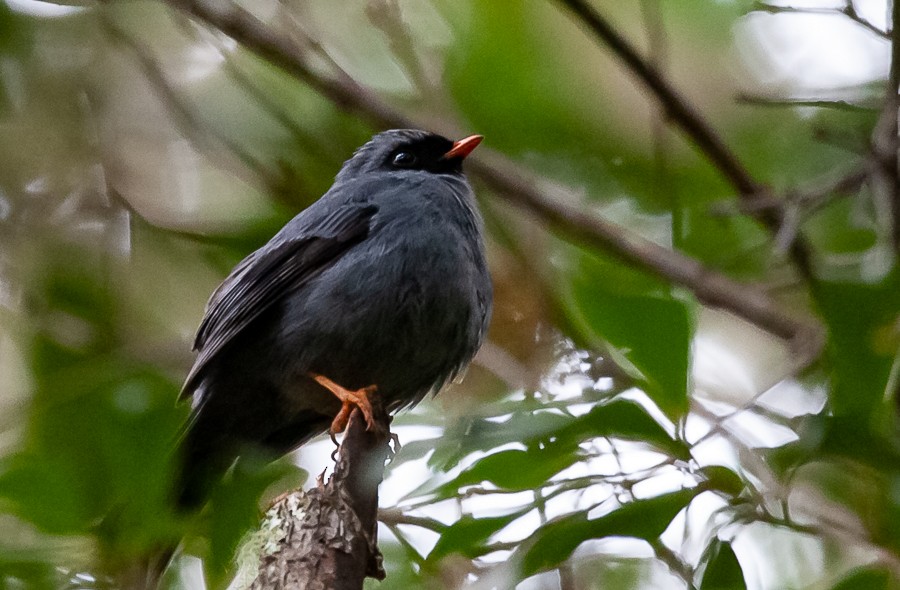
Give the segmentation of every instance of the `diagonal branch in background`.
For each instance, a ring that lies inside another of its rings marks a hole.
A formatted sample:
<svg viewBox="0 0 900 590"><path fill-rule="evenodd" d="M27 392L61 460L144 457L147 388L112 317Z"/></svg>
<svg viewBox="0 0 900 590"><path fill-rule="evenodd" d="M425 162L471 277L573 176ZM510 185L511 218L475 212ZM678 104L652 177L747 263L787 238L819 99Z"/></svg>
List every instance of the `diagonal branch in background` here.
<svg viewBox="0 0 900 590"><path fill-rule="evenodd" d="M893 230L892 234L895 250L900 251L900 150L900 140L898 140L898 118L900 107L900 51L900 39L897 35L900 30L900 0L893 0L891 4L891 26L892 46L887 95L882 117L884 126L883 136L874 138L875 152L882 164L888 191L888 201L891 205Z"/></svg>
<svg viewBox="0 0 900 590"><path fill-rule="evenodd" d="M823 332L821 325L813 319L799 319L762 291L749 287L705 266L696 259L660 246L608 221L586 208L568 199L563 191L551 192L543 189L541 180L504 157L487 151L471 159L470 170L507 201L536 215L566 236L585 244L602 249L635 266L689 290L704 304L726 310L778 336L793 342L803 364L820 352ZM343 77L336 79L317 71L304 51L290 39L275 32L242 8L215 0L169 0L170 5L181 9L233 38L245 47L303 81L340 107L357 115L379 128L416 127L415 123L385 104L374 94L354 81Z"/></svg>
<svg viewBox="0 0 900 590"><path fill-rule="evenodd" d="M101 28L112 42L120 44L133 54L142 73L167 109L179 131L188 138L209 156L223 159L222 166L231 166L232 170L242 167L263 181L270 187L278 185L275 176L262 162L243 150L241 146L204 124L197 115L196 111L169 81L162 67L152 56L150 49L144 46L135 38L119 26L105 8L100 13ZM240 166L229 157L233 155L239 161Z"/></svg>
<svg viewBox="0 0 900 590"><path fill-rule="evenodd" d="M801 362L805 364L817 355L823 343L822 327L812 319L799 319L779 306L777 302L762 291L732 280L727 276L705 266L698 260L660 246L608 221L587 209L571 202L571 196L563 193L552 195L551 191L543 189L541 180L493 153L487 153L472 161L469 166L485 183L514 204L528 210L573 241L609 252L618 258L690 290L699 301L711 307L725 309L776 335L792 342Z"/></svg>
<svg viewBox="0 0 900 590"><path fill-rule="evenodd" d="M592 33L608 47L655 97L674 125L682 130L737 191L740 198L748 203L771 196L773 190L756 180L705 118L672 84L661 72L641 56L633 45L615 30L609 22L584 0L559 0L590 29ZM805 241L798 238L791 244L790 255L798 271L807 279L813 279L810 250ZM774 234L778 233L784 221L780 211L768 209L759 212L755 217Z"/></svg>
<svg viewBox="0 0 900 590"><path fill-rule="evenodd" d="M884 102L878 119L871 133L869 144L871 156L867 162L871 175L872 197L878 219L887 218L889 222L882 224L887 227L891 243L895 251L900 251L900 161L898 161L898 110L900 103L898 92L900 85L900 40L895 38L891 45L891 56ZM896 31L900 25L900 1L891 2L891 32Z"/></svg>

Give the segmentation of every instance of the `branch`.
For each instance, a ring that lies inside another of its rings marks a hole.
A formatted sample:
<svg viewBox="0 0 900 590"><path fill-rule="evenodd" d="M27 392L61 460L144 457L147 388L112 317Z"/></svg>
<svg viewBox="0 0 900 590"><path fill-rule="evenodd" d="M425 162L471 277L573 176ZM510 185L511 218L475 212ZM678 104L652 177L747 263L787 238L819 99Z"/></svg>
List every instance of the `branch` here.
<svg viewBox="0 0 900 590"><path fill-rule="evenodd" d="M676 126L681 128L742 195L752 198L768 190L757 182L712 127L685 97L681 95L657 69L641 57L633 46L613 28L611 24L583 0L560 0L605 44L612 50L659 101Z"/></svg>
<svg viewBox="0 0 900 590"><path fill-rule="evenodd" d="M842 100L811 98L790 98L740 93L735 98L737 103L768 107L809 107L830 109L862 113L866 113L878 110L878 106L861 102L854 102L850 100Z"/></svg>
<svg viewBox="0 0 900 590"><path fill-rule="evenodd" d="M470 164L470 170L504 199L535 214L554 228L581 243L600 248L630 264L692 291L701 303L729 311L744 319L796 344L803 364L815 357L821 349L823 332L820 324L810 319L798 319L761 291L750 288L704 266L697 260L649 241L564 198L568 195L557 188L553 191L542 189L543 182L524 169L505 158L482 148ZM354 81L344 77L332 78L314 69L304 51L289 39L274 32L245 10L233 4L223 4L209 0L169 0L171 4L229 35L249 49L305 82L343 109L356 114L377 127L418 127L415 123L380 101L374 94Z"/></svg>
<svg viewBox="0 0 900 590"><path fill-rule="evenodd" d="M299 79L343 109L360 114L368 122L379 128L404 128L415 127L414 122L387 106L373 93L347 76L332 77L316 70L306 51L288 36L277 33L250 13L236 4L222 0L168 0L170 5L192 15L229 36L259 56Z"/></svg>
<svg viewBox="0 0 900 590"><path fill-rule="evenodd" d="M637 50L613 28L611 24L584 0L558 0L573 12L625 65L655 97L670 119L705 155L736 190L743 201L751 202L771 196L771 189L754 178L711 125L702 115L671 83L659 70L639 55ZM798 271L807 279L813 278L809 247L803 239L793 241L790 252ZM756 217L772 234L777 234L784 223L779 211L763 210Z"/></svg>
<svg viewBox="0 0 900 590"><path fill-rule="evenodd" d="M276 186L278 181L265 165L244 151L238 144L204 124L190 104L175 88L168 79L162 67L151 55L151 51L118 25L107 11L101 11L100 21L102 29L113 42L120 44L132 52L144 76L158 94L161 101L172 116L172 120L181 132L208 154L223 156L234 155L246 169L250 171L269 186ZM226 161L234 170L235 162Z"/></svg>
<svg viewBox="0 0 900 590"><path fill-rule="evenodd" d="M847 17L852 21L883 39L890 39L890 34L877 27L869 21L857 13L852 1L848 1L843 8L811 7L804 8L800 7L782 6L777 6L762 2L755 3L752 11L765 12L772 14L792 13L811 14L841 15Z"/></svg>
<svg viewBox="0 0 900 590"><path fill-rule="evenodd" d="M884 109L885 128L883 141L876 145L875 151L879 158L883 158L889 193L889 200L893 214L892 220L894 245L895 249L900 250L900 159L898 135L898 110L900 103L900 50L900 0L893 0L891 27L892 40L891 63L889 73L888 93Z"/></svg>
<svg viewBox="0 0 900 590"><path fill-rule="evenodd" d="M326 484L321 483L308 492L297 491L280 500L270 509L267 522L276 524L283 533L273 548L264 546L256 579L250 586L251 590L286 590L290 588L303 588L313 590L359 590L366 577L385 578L377 545L377 521L378 487L383 477L383 467L390 450L387 443L389 419L379 401L373 405L377 413L377 422L383 426L384 433L366 430L366 424L361 412L356 408L352 413L333 474Z"/></svg>
<svg viewBox="0 0 900 590"><path fill-rule="evenodd" d="M706 267L696 259L659 246L561 198L566 195L551 196L541 189L541 180L489 152L470 163L470 168L478 173L482 180L515 204L527 209L574 241L609 252L620 259L668 280L674 284L688 288L700 302L713 307L727 310L778 336L793 342L803 364L812 359L821 348L823 335L821 327L812 319L799 319L779 306L776 302L761 290L734 281L725 275Z"/></svg>

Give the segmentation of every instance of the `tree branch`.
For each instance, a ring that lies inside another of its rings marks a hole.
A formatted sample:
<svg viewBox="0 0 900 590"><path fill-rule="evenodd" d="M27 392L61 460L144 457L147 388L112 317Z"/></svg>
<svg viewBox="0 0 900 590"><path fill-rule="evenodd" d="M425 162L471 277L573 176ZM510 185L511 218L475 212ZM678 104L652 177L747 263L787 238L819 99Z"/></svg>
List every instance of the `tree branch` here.
<svg viewBox="0 0 900 590"><path fill-rule="evenodd" d="M640 56L635 48L613 28L611 24L584 0L560 0L605 44L610 48L656 98L673 124L682 130L738 192L739 198L749 203L772 196L771 189L754 178L711 125L702 115L671 83L659 70ZM791 243L790 254L797 269L803 277L809 280L813 278L810 250L805 240L800 237ZM756 217L773 235L777 235L783 225L784 219L780 212L775 210L763 210Z"/></svg>
<svg viewBox="0 0 900 590"><path fill-rule="evenodd" d="M695 259L660 246L604 219L583 206L571 202L571 191L544 189L542 180L502 156L482 148L470 164L470 170L507 201L536 215L557 230L581 243L600 248L635 266L692 291L702 303L729 311L795 344L802 364L817 356L821 348L823 332L820 323L810 319L798 319L761 291L750 288L706 267ZM343 109L356 114L377 127L418 127L415 123L387 105L371 92L346 76L334 78L315 70L305 52L290 39L275 32L239 6L214 0L169 0L170 4L185 11L232 37L249 49L305 82ZM755 196L758 186L713 134L707 132L705 136L722 149L712 148L714 152L736 166L728 165L735 180Z"/></svg>
<svg viewBox="0 0 900 590"><path fill-rule="evenodd" d="M900 251L900 158L898 136L898 111L900 107L900 42L898 36L900 29L900 0L892 0L891 34L892 40L891 63L889 73L889 82L884 110L884 135L881 145L876 145L875 153L884 161L885 174L889 192L889 200L893 214L892 225L895 250Z"/></svg>
<svg viewBox="0 0 900 590"><path fill-rule="evenodd" d="M886 39L890 39L890 34L880 29L859 14L853 5L852 1L848 1L843 8L827 8L779 6L773 5L763 2L756 2L752 10L759 12L766 12L772 14L794 13L809 14L842 15L846 17L855 23L881 38Z"/></svg>
<svg viewBox="0 0 900 590"><path fill-rule="evenodd" d="M373 405L378 423L383 426L383 433L366 430L366 423L360 410L356 408L352 413L333 474L327 483L318 482L318 486L306 493L299 491L290 494L275 504L269 513L269 522L277 522L283 534L273 548L262 548L267 553L261 556L257 577L249 588L253 590L286 590L296 588L312 590L360 590L366 577L385 578L377 545L377 523L378 487L383 477L384 463L389 454L388 437L389 419L379 401Z"/></svg>
<svg viewBox="0 0 900 590"><path fill-rule="evenodd" d="M790 108L809 107L829 109L860 113L864 113L878 110L881 105L869 104L847 100L791 97L789 98L741 93L734 98L738 103L766 107L786 107Z"/></svg>
<svg viewBox="0 0 900 590"><path fill-rule="evenodd" d="M243 150L241 146L209 126L204 124L192 106L170 83L162 67L151 55L151 51L117 24L108 11L101 11L100 18L101 28L113 42L120 44L133 54L143 75L157 93L160 99L171 115L177 129L209 155L223 157L225 165L230 165L232 170L240 167L227 156L234 155L242 166L254 174L269 186L276 186L278 182L274 174L266 168L264 164Z"/></svg>
<svg viewBox="0 0 900 590"><path fill-rule="evenodd" d="M752 199L768 191L766 187L757 182L712 127L686 98L677 91L658 69L640 56L635 48L613 28L611 24L588 4L582 0L559 0L573 13L609 48L658 100L671 119L698 147L744 197Z"/></svg>
<svg viewBox="0 0 900 590"><path fill-rule="evenodd" d="M782 308L764 292L732 280L725 275L706 267L695 259L657 245L565 200L563 194L552 196L541 188L542 182L490 152L470 163L470 168L478 173L484 182L505 196L514 203L529 210L574 241L607 251L622 260L691 290L700 302L715 308L725 309L780 337L792 341L803 365L821 350L824 335L820 325L812 319L799 319Z"/></svg>

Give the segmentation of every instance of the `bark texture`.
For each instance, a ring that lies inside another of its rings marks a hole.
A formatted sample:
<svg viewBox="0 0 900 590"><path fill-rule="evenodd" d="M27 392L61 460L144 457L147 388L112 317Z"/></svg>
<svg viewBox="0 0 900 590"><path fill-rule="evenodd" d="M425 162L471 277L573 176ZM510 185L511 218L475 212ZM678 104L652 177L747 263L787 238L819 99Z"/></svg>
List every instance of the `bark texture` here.
<svg viewBox="0 0 900 590"><path fill-rule="evenodd" d="M366 577L381 579L385 576L377 543L378 487L383 478L384 464L390 452L389 419L379 402L374 404L377 424L383 427L369 431L359 409L353 411L342 443L338 449L334 472L326 484L320 476L317 486L307 492L296 491L280 499L269 512L265 526L277 528L278 532L261 552L258 575L249 588L256 590L360 590Z"/></svg>

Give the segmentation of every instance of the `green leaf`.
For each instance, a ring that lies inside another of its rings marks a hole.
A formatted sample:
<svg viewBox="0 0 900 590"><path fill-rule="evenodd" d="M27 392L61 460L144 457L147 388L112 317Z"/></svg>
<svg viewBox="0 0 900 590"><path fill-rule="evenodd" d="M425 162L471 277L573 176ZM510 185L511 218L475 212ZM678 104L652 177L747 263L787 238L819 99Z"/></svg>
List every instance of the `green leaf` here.
<svg viewBox="0 0 900 590"><path fill-rule="evenodd" d="M7 458L0 465L0 500L10 511L46 532L54 534L74 534L86 532L95 516L86 504L78 482L71 479L65 467L51 458L25 453L20 453Z"/></svg>
<svg viewBox="0 0 900 590"><path fill-rule="evenodd" d="M900 313L900 273L895 269L889 276L876 283L862 283L818 281L813 291L829 330L828 350L832 369L832 387L830 398L832 409L838 415L856 414L865 420L879 413L886 395L895 393L886 391L891 367L900 343L895 327Z"/></svg>
<svg viewBox="0 0 900 590"><path fill-rule="evenodd" d="M575 450L567 445L551 444L544 447L537 447L526 450L511 449L498 452L484 457L464 471L452 483L454 489L468 485L488 482L507 490L530 490L544 485L554 475L577 461L579 457Z"/></svg>
<svg viewBox="0 0 900 590"><path fill-rule="evenodd" d="M369 590L410 590L421 589L425 590L433 586L428 584L424 581L420 572L414 565L416 561L409 556L411 549L406 545L391 538L379 538L379 549L383 556L384 567L388 574L385 580L379 581L369 577L364 581L364 589Z"/></svg>
<svg viewBox="0 0 900 590"><path fill-rule="evenodd" d="M710 465L702 468L701 471L706 478L710 488L724 493L732 497L737 497L746 489L746 485L743 479L731 469L727 467L719 465Z"/></svg>
<svg viewBox="0 0 900 590"><path fill-rule="evenodd" d="M203 562L209 588L224 588L229 580L236 551L240 543L248 533L256 529L259 523L260 513L259 500L264 491L277 481L294 476L299 469L285 460L271 464L270 457L258 456L248 452L241 456L227 476L213 489L208 506L208 525L209 553Z"/></svg>
<svg viewBox="0 0 900 590"><path fill-rule="evenodd" d="M0 496L19 515L47 532L96 535L103 551L119 561L176 539L181 526L169 503L176 467L171 449L187 408L174 406L175 385L152 370L112 357L98 356L79 359L73 357L60 368L39 373L33 408L30 413L24 450L6 460L0 468ZM34 349L39 355L48 348L38 345Z"/></svg>
<svg viewBox="0 0 900 590"><path fill-rule="evenodd" d="M535 540L524 556L522 567L524 577L559 566L583 541L613 536L632 537L649 541L657 539L665 530L676 516L702 489L694 488L681 490L647 499L632 501L599 518L587 519L587 512L580 512L549 523L537 530L534 536Z"/></svg>
<svg viewBox="0 0 900 590"><path fill-rule="evenodd" d="M644 388L656 404L671 418L676 420L685 414L688 406L687 393L690 347L693 325L691 306L671 295L667 286L649 279L641 273L621 268L613 269L612 265L592 256L575 255L577 268L569 273L568 284L562 294L564 307L572 323L586 341L596 347L606 341L616 348L641 374ZM618 281L616 275L631 275Z"/></svg>
<svg viewBox="0 0 900 590"><path fill-rule="evenodd" d="M434 562L450 554L458 553L470 558L478 557L484 553L483 545L489 537L531 509L530 505L526 510L519 511L505 516L478 518L466 515L440 533L440 538L428 557L428 562Z"/></svg>
<svg viewBox="0 0 900 590"><path fill-rule="evenodd" d="M428 443L434 452L428 461L429 466L442 471L446 471L456 466L460 460L477 451L487 451L506 444L544 438L573 421L572 416L558 411L537 409L513 412L505 421L490 420L482 418L466 418L458 421L445 430L443 436Z"/></svg>
<svg viewBox="0 0 900 590"><path fill-rule="evenodd" d="M894 436L882 434L868 427L868 423L859 416L846 416L826 417L822 419L823 428L819 442L818 453L847 457L871 466L882 473L895 472L900 462L900 442Z"/></svg>
<svg viewBox="0 0 900 590"><path fill-rule="evenodd" d="M871 567L865 567L852 570L851 572L831 588L831 590L890 590L892 587L892 577L889 571L883 569Z"/></svg>
<svg viewBox="0 0 900 590"><path fill-rule="evenodd" d="M596 437L614 437L642 442L653 445L677 458L690 459L690 449L685 443L672 438L660 424L650 416L640 404L630 400L618 398L606 403L595 406L590 412L576 419L556 433L556 441L576 445L585 440Z"/></svg>
<svg viewBox="0 0 900 590"><path fill-rule="evenodd" d="M716 538L707 549L702 561L706 564L699 590L746 590L747 587L740 564L730 544Z"/></svg>
<svg viewBox="0 0 900 590"><path fill-rule="evenodd" d="M0 553L0 589L5 590L9 589L36 590L54 590L60 588L59 575L52 564L39 560L32 560L8 559Z"/></svg>

